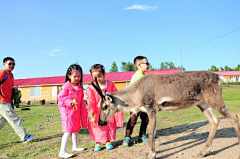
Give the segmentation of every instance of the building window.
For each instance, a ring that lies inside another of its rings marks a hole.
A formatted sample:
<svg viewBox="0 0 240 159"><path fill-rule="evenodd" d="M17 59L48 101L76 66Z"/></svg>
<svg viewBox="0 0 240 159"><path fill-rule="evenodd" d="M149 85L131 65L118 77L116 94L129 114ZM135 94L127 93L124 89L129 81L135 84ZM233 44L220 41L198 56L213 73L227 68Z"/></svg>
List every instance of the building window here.
<svg viewBox="0 0 240 159"><path fill-rule="evenodd" d="M57 86L52 86L52 97L57 97Z"/></svg>
<svg viewBox="0 0 240 159"><path fill-rule="evenodd" d="M130 84L130 82L126 82L126 86L127 88Z"/></svg>
<svg viewBox="0 0 240 159"><path fill-rule="evenodd" d="M30 87L30 97L41 97L41 87Z"/></svg>
<svg viewBox="0 0 240 159"><path fill-rule="evenodd" d="M239 82L239 76L236 76L236 82Z"/></svg>
<svg viewBox="0 0 240 159"><path fill-rule="evenodd" d="M234 82L234 77L232 76L230 76L230 81L233 82Z"/></svg>

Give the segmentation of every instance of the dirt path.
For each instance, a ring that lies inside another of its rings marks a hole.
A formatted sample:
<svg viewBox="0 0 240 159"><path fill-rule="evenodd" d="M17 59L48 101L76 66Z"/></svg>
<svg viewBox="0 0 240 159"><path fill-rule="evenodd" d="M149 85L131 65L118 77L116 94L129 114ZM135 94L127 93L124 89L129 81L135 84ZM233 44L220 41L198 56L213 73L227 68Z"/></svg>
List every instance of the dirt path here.
<svg viewBox="0 0 240 159"><path fill-rule="evenodd" d="M156 144L157 159L195 159L198 154L203 147L209 132L209 125L207 121L202 121L204 122L199 122L178 126L171 128L159 130L157 131L157 135L161 135L156 140ZM225 118L220 118L221 120L215 137L213 141L211 152L209 156L205 157L205 159L238 159L239 153L239 147L237 138L234 130L229 122ZM85 159L89 158L92 159L143 159L147 158L148 150L148 144L144 143L134 144L133 146L127 147L121 145L122 141L118 141L113 143L116 149L110 150L106 150L105 148L99 152L93 152L93 147L85 151L77 153L74 158ZM53 158L55 156L49 156L49 158Z"/></svg>

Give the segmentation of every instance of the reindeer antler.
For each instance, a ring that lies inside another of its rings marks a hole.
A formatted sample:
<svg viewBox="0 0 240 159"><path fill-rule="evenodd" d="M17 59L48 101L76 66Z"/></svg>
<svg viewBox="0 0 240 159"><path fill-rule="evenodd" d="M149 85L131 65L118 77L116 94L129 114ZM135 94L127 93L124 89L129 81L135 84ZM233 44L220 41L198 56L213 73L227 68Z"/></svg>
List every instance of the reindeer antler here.
<svg viewBox="0 0 240 159"><path fill-rule="evenodd" d="M97 80L97 77L95 77L95 81L97 85L97 86L93 83L95 82L91 82L91 83L101 97L103 100L104 98L104 96L100 87Z"/></svg>

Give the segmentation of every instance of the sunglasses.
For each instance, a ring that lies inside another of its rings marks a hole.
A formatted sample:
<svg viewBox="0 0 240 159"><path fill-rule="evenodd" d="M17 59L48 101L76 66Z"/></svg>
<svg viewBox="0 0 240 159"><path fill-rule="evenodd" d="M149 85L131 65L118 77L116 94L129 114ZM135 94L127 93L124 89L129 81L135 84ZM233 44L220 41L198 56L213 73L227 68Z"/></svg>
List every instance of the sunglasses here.
<svg viewBox="0 0 240 159"><path fill-rule="evenodd" d="M150 65L150 63L148 62L142 62L139 64L143 64Z"/></svg>
<svg viewBox="0 0 240 159"><path fill-rule="evenodd" d="M15 65L15 63L8 63L9 66L13 65L14 67Z"/></svg>

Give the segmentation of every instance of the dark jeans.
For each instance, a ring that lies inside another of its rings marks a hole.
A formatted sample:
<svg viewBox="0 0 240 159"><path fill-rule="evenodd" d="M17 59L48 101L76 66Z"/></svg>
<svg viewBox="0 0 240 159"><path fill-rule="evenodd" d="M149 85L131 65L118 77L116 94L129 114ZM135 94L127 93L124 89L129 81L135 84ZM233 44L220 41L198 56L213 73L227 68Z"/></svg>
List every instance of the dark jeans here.
<svg viewBox="0 0 240 159"><path fill-rule="evenodd" d="M132 114L132 112L130 112L130 118L127 124L126 131L126 136L124 137L130 137L133 131L133 129L136 123L139 116L140 116L141 120L141 123L139 135L141 138L145 133L146 135L146 131L149 120L148 115L144 112L139 112L136 114Z"/></svg>

